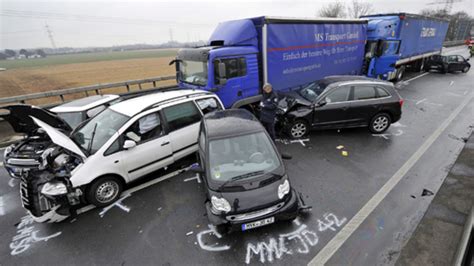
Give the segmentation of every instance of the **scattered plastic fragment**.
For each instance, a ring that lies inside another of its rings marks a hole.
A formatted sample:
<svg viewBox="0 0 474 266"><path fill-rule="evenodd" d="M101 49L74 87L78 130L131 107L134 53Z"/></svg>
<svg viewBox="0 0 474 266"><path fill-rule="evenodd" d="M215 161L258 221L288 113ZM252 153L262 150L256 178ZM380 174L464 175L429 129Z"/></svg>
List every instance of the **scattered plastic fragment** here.
<svg viewBox="0 0 474 266"><path fill-rule="evenodd" d="M348 156L348 152L347 151L343 151L341 152L342 156L346 156L347 157Z"/></svg>
<svg viewBox="0 0 474 266"><path fill-rule="evenodd" d="M426 189L423 189L422 194L422 196L431 196L435 194L431 191Z"/></svg>
<svg viewBox="0 0 474 266"><path fill-rule="evenodd" d="M158 211L161 211L162 207L160 207L156 210Z"/></svg>
<svg viewBox="0 0 474 266"><path fill-rule="evenodd" d="M186 236L192 235L193 233L193 231L189 231L191 232L186 233Z"/></svg>
<svg viewBox="0 0 474 266"><path fill-rule="evenodd" d="M75 218L71 220L70 223L75 223L73 222L77 221L77 218Z"/></svg>
<svg viewBox="0 0 474 266"><path fill-rule="evenodd" d="M411 195L411 197L415 199L416 197L417 196Z"/></svg>
<svg viewBox="0 0 474 266"><path fill-rule="evenodd" d="M335 148L339 150L340 150L344 148L344 146L342 145L340 145Z"/></svg>

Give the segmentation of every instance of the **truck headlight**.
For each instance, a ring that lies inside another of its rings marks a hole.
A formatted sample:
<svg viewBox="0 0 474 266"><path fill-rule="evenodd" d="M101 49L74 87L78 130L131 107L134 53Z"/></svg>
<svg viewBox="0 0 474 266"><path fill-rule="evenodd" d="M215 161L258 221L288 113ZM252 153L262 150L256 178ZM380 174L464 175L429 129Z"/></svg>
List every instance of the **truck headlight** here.
<svg viewBox="0 0 474 266"><path fill-rule="evenodd" d="M231 207L228 201L224 198L219 198L215 196L212 196L211 199L211 204L212 206L211 211L215 214L220 214L220 212L230 212L231 208Z"/></svg>
<svg viewBox="0 0 474 266"><path fill-rule="evenodd" d="M13 145L8 146L6 149L5 147L4 154L4 158L6 158L9 153L13 150Z"/></svg>
<svg viewBox="0 0 474 266"><path fill-rule="evenodd" d="M67 188L65 184L61 182L49 182L44 184L41 190L41 193L50 196L57 196L67 194Z"/></svg>
<svg viewBox="0 0 474 266"><path fill-rule="evenodd" d="M289 193L290 189L290 185L288 179L286 179L283 183L278 186L278 195L279 199L282 199L285 195Z"/></svg>

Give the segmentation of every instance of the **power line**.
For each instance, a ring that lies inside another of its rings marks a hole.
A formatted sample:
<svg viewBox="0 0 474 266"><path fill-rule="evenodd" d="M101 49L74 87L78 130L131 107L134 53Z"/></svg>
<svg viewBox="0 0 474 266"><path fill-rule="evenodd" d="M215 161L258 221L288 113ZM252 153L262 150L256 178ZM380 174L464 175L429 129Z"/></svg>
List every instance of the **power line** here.
<svg viewBox="0 0 474 266"><path fill-rule="evenodd" d="M46 31L51 42L53 50L54 49L56 49L56 45L54 40L52 32L49 27L48 24L45 24Z"/></svg>
<svg viewBox="0 0 474 266"><path fill-rule="evenodd" d="M9 9L0 10L0 16L9 17L20 17L24 18L45 19L66 20L70 21L91 22L122 24L151 25L149 24L166 24L202 27L206 27L213 26L213 24L197 23L174 21L143 19L128 18L114 17L96 16L90 15L81 15L58 13L47 12L27 11L13 10Z"/></svg>

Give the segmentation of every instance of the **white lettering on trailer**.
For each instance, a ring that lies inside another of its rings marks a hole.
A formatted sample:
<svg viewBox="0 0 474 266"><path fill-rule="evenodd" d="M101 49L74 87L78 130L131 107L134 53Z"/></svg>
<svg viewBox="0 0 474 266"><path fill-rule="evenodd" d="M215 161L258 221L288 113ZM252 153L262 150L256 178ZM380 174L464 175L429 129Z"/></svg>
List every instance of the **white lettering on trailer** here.
<svg viewBox="0 0 474 266"><path fill-rule="evenodd" d="M423 27L421 31L420 37L424 37L422 38L428 37L432 37L436 36L436 28L427 28Z"/></svg>
<svg viewBox="0 0 474 266"><path fill-rule="evenodd" d="M59 236L63 232L57 232L48 236L38 236L39 230L35 230L33 218L29 215L27 215L23 217L22 216L21 220L17 226L17 233L12 239L9 246L11 250L11 255L14 256L22 253L29 249L33 244L42 241L47 241L52 238Z"/></svg>

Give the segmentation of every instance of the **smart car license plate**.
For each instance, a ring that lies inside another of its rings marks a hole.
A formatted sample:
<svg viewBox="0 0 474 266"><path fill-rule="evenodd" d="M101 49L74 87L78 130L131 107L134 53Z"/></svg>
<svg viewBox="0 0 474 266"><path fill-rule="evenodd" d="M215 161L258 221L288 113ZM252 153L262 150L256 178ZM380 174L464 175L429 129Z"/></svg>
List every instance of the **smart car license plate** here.
<svg viewBox="0 0 474 266"><path fill-rule="evenodd" d="M268 218L253 222L244 224L242 224L242 231L243 231L259 227L270 224L274 223L274 217L269 217L271 218Z"/></svg>

